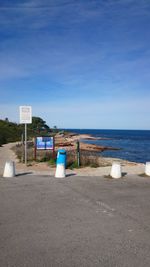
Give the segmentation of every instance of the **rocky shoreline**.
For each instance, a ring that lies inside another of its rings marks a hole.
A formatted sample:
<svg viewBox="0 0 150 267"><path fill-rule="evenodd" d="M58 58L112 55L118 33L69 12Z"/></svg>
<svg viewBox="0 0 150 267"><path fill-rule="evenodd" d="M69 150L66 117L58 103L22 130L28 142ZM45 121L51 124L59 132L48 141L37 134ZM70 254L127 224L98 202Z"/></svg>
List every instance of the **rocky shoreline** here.
<svg viewBox="0 0 150 267"><path fill-rule="evenodd" d="M92 140L106 140L106 138L97 137L99 138L97 138L92 136L88 134L77 134L69 133L65 134L59 133L55 135L55 145L56 149L59 148L63 148L68 151L73 150L77 149L76 148L77 141L81 142L80 143L80 149L87 151L96 152L102 152L106 150L118 150L118 148L111 147L107 146L101 146L93 144L86 143L86 139L87 141Z"/></svg>

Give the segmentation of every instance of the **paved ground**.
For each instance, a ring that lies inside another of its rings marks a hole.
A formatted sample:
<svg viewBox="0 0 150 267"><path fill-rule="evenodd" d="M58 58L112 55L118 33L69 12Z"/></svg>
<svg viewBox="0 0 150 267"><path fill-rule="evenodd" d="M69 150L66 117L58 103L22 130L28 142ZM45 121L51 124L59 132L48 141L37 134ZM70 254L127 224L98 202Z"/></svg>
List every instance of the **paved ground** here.
<svg viewBox="0 0 150 267"><path fill-rule="evenodd" d="M106 267L132 267L136 266L145 267L150 267L150 256L149 252L150 246L150 178L134 176L125 176L124 178L115 180L102 177L85 177L69 176L63 179L58 179L51 176L22 175L14 178L0 178L0 267L50 267L80 267L78 266L93 267L99 266Z"/></svg>

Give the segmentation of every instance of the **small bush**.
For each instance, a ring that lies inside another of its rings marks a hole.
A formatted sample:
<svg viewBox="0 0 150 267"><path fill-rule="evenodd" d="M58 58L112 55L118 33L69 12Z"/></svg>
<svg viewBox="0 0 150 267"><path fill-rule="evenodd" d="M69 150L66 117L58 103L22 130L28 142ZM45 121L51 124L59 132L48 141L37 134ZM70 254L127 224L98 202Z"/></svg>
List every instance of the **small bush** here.
<svg viewBox="0 0 150 267"><path fill-rule="evenodd" d="M48 164L51 166L55 166L56 164L56 160L52 158L48 161Z"/></svg>
<svg viewBox="0 0 150 267"><path fill-rule="evenodd" d="M69 166L67 163L67 168L71 169L78 168L79 168L77 161L72 162Z"/></svg>
<svg viewBox="0 0 150 267"><path fill-rule="evenodd" d="M96 153L88 151L81 151L80 162L82 167L83 166L98 167L99 167L99 155Z"/></svg>
<svg viewBox="0 0 150 267"><path fill-rule="evenodd" d="M99 167L99 155L95 153L87 151L85 151L81 150L80 153L80 167L84 167L88 166L93 167ZM76 151L68 151L67 154L67 168L78 168L77 155Z"/></svg>
<svg viewBox="0 0 150 267"><path fill-rule="evenodd" d="M53 160L54 156L52 151L41 150L37 150L36 153L36 161L39 162L49 162L47 161ZM17 144L17 145L13 147L13 150L17 156L20 161L24 161L24 146ZM28 161L32 161L31 162L35 160L34 149L35 148L30 145L29 145L27 149L27 157Z"/></svg>
<svg viewBox="0 0 150 267"><path fill-rule="evenodd" d="M90 167L95 168L99 167L99 164L95 162L94 164L94 162L90 164Z"/></svg>
<svg viewBox="0 0 150 267"><path fill-rule="evenodd" d="M76 161L76 156L75 151L67 151L67 165L66 163L67 166L65 167L70 168L70 167L73 168L73 166Z"/></svg>
<svg viewBox="0 0 150 267"><path fill-rule="evenodd" d="M99 154L93 152L80 150L80 167L84 167L89 166L95 168L100 166L104 166L104 162L100 161L100 159ZM39 162L48 162L49 165L54 166L55 166L56 156L56 151L54 156L52 151L38 150L36 152L36 161ZM76 150L70 150L72 151L67 151L67 160L66 167L69 168L73 169L74 168L78 168L77 155L77 154ZM17 144L13 149L20 161L23 161L24 159L24 147L22 147L22 145ZM31 162L35 160L34 155L34 148L30 146L29 146L27 150L27 160Z"/></svg>

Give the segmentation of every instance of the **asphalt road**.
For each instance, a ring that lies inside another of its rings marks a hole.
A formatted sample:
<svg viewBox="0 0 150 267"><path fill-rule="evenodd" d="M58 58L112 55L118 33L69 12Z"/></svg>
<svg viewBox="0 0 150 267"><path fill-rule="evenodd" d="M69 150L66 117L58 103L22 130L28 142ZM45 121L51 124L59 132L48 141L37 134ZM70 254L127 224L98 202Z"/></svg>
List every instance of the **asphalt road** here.
<svg viewBox="0 0 150 267"><path fill-rule="evenodd" d="M0 267L47 267L52 266L77 267L93 267L97 266L108 267L135 267L139 267L150 266L150 178L136 177L126 177L117 180L100 177L83 177L69 176L63 179L45 176L24 175L13 178L0 178Z"/></svg>

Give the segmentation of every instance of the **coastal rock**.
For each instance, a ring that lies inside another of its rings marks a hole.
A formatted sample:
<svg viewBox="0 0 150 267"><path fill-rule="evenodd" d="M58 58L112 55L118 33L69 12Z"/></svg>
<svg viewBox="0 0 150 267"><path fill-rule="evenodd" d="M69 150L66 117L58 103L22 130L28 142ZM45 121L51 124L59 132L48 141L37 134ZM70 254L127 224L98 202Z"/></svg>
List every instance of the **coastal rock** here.
<svg viewBox="0 0 150 267"><path fill-rule="evenodd" d="M60 134L62 135L57 134L55 137L55 143L56 149L60 148L61 147L65 148L67 150L75 150L76 148L76 142L79 141L80 141L80 149L87 151L96 152L102 152L106 150L118 150L118 148L103 146L96 145L94 144L90 144L86 143L86 140L104 140L107 138L97 138L87 134L70 134L66 133L68 134Z"/></svg>

